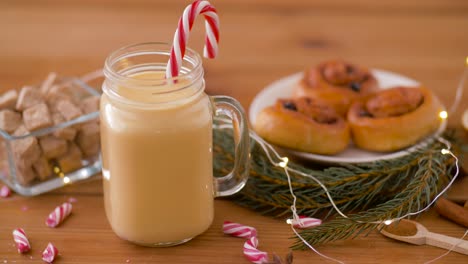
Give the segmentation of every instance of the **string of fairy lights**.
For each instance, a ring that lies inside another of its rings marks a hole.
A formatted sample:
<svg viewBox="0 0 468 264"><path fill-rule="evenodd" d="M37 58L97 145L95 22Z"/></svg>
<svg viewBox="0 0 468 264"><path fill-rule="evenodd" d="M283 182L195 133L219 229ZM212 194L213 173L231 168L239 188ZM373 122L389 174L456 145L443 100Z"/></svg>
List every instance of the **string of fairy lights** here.
<svg viewBox="0 0 468 264"><path fill-rule="evenodd" d="M427 206L417 211L408 213L399 217L369 222L351 219L349 216L342 212L336 204L327 187L319 180L314 176L295 169L288 166L290 158L279 155L275 148L264 140L254 132L250 130L250 135L263 149L268 159L272 165L283 169L287 178L290 193L293 199L290 209L292 214L292 218L285 220L295 234L303 243L318 255L329 260L339 263L345 263L341 261L325 255L321 253L306 241L297 231L291 223L296 222L302 224L297 213L296 203L297 199L292 186L290 173L294 173L301 176L309 178L318 184L325 192L330 203L336 212L342 217L363 224L389 225L396 221L420 214L430 208L452 185L457 178L460 170L459 165L459 161L457 157L451 150L451 145L449 141L439 136L436 139L446 147L440 149L441 154L446 155L450 155L454 160L455 173L445 188L438 193ZM450 114L454 113L461 102L465 81L468 75L468 55L465 60L465 68L460 81L457 87L454 102L450 110ZM464 241L464 237L468 235L468 229L454 246L443 254L425 263L431 263L443 257L452 251L456 246ZM439 112L439 118L443 119L447 119L449 114L446 110ZM232 126L225 123L216 126L217 128L222 129ZM219 119L223 122L228 120Z"/></svg>
<svg viewBox="0 0 468 264"><path fill-rule="evenodd" d="M394 222L412 216L417 215L429 209L437 200L440 197L448 190L459 175L459 167L458 158L450 150L451 146L449 142L443 138L439 137L438 140L447 147L440 150L443 155L451 155L455 161L455 172L453 177L443 190L439 192L427 206L417 211L408 213L396 218L377 221L361 221L352 219L340 210L336 204L327 187L322 182L312 175L292 168L288 166L289 161L289 157L281 157L275 149L252 131L251 136L262 148L265 152L270 162L273 166L283 168L288 182L290 193L293 198L292 204L290 207L292 214L292 219L287 219L285 223L289 224L292 230L295 234L303 243L317 254L324 258L340 263L344 263L344 262L322 254L306 241L297 231L292 224L294 222L301 224L297 211L296 204L297 198L292 188L290 172L292 172L304 177L311 179L317 183L325 192L332 206L340 216L358 223L366 224L389 225ZM464 235L458 244L461 243L468 232L468 229ZM275 161L271 154L272 154L277 158L278 162ZM448 254L457 244L456 244L446 253Z"/></svg>

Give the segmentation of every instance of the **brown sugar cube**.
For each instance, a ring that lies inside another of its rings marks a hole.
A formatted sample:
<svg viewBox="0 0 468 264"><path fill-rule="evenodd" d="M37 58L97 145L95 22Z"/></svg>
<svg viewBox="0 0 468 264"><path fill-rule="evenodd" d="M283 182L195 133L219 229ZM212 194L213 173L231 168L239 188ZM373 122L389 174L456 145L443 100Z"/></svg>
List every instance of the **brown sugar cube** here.
<svg viewBox="0 0 468 264"><path fill-rule="evenodd" d="M23 119L25 126L29 131L33 131L39 129L51 126L53 124L51 118L47 105L44 103L40 103L26 109L23 113Z"/></svg>
<svg viewBox="0 0 468 264"><path fill-rule="evenodd" d="M12 90L5 92L0 98L0 109L15 109L18 97L18 94L16 90Z"/></svg>
<svg viewBox="0 0 468 264"><path fill-rule="evenodd" d="M18 182L22 185L26 185L32 182L36 177L36 175L31 166L32 165L28 165L21 161L17 161L15 164L16 174L16 178Z"/></svg>
<svg viewBox="0 0 468 264"><path fill-rule="evenodd" d="M0 111L0 129L4 130L9 133L14 132L22 123L22 119L21 114L18 113L9 109L5 109L5 110Z"/></svg>
<svg viewBox="0 0 468 264"><path fill-rule="evenodd" d="M57 129L53 134L55 137L60 138L71 141L76 137L77 132L76 128L69 126L68 127ZM52 120L55 126L56 125L60 124L66 121L60 113L53 113L52 116Z"/></svg>
<svg viewBox="0 0 468 264"><path fill-rule="evenodd" d="M26 128L24 125L20 125L14 132L13 135L16 136L22 136L27 134L30 133Z"/></svg>
<svg viewBox="0 0 468 264"><path fill-rule="evenodd" d="M58 129L54 131L53 135L59 138L65 139L70 141L74 140L75 137L77 133L77 129L71 126L66 127ZM66 121L63 116L59 113L52 113L52 118L54 125L57 125L62 123Z"/></svg>
<svg viewBox="0 0 468 264"><path fill-rule="evenodd" d="M57 102L56 108L62 115L67 121L71 120L78 117L82 114L81 110L74 104L70 101L66 100L61 100Z"/></svg>
<svg viewBox="0 0 468 264"><path fill-rule="evenodd" d="M99 110L99 106L100 98L97 96L90 96L83 100L80 105L83 112L84 113L86 114L98 111Z"/></svg>
<svg viewBox="0 0 468 264"><path fill-rule="evenodd" d="M43 156L41 156L37 161L33 163L33 168L39 179L40 180L42 181L47 179L48 178L52 175L52 171L51 166L47 159Z"/></svg>
<svg viewBox="0 0 468 264"><path fill-rule="evenodd" d="M41 151L38 142L36 138L31 136L21 139L17 139L12 141L12 149L14 154L18 161L23 161L27 167L28 166L35 162L41 156ZM14 133L15 136L20 136L25 135L29 133L22 124Z"/></svg>
<svg viewBox="0 0 468 264"><path fill-rule="evenodd" d="M80 168L82 165L81 161L82 157L82 154L80 150L77 145L73 143L69 143L68 150L68 152L64 155L58 158L57 160L61 169L64 173L67 173L75 170Z"/></svg>
<svg viewBox="0 0 468 264"><path fill-rule="evenodd" d="M1 162L8 162L7 152L6 149L5 142L2 140L0 140L0 171L3 169L2 165L5 165Z"/></svg>
<svg viewBox="0 0 468 264"><path fill-rule="evenodd" d="M80 129L76 138L76 142L85 156L90 156L94 155L98 153L100 149L100 140L99 125L95 122L91 122L83 125Z"/></svg>
<svg viewBox="0 0 468 264"><path fill-rule="evenodd" d="M48 75L41 85L40 90L43 95L47 94L53 85L57 78L57 74L54 72L52 72L48 74Z"/></svg>
<svg viewBox="0 0 468 264"><path fill-rule="evenodd" d="M75 97L73 95L74 88L73 87L73 81L65 81L52 86L51 87L49 90L49 94L57 94L66 95L71 98Z"/></svg>
<svg viewBox="0 0 468 264"><path fill-rule="evenodd" d="M69 95L57 93L51 93L46 96L46 102L52 112L58 112L57 107L57 103L63 100L70 101L72 101L72 99Z"/></svg>
<svg viewBox="0 0 468 264"><path fill-rule="evenodd" d="M22 111L33 106L37 104L43 103L44 101L41 94L39 89L36 89L32 87L26 86L21 89L21 90L18 96L18 99L16 105L16 110L21 111Z"/></svg>
<svg viewBox="0 0 468 264"><path fill-rule="evenodd" d="M39 143L43 153L45 157L49 159L54 158L61 156L66 153L68 149L67 142L65 139L57 138L53 136L47 136L40 139L39 138Z"/></svg>

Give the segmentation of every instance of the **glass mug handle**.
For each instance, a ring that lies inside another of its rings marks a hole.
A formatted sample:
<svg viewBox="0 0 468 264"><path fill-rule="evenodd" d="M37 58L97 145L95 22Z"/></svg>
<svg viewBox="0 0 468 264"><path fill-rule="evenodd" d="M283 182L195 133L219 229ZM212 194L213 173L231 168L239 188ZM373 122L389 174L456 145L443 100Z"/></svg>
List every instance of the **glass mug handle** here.
<svg viewBox="0 0 468 264"><path fill-rule="evenodd" d="M235 157L234 166L231 172L224 176L214 178L215 190L215 197L229 196L236 193L242 189L246 183L249 175L250 159L250 139L246 116L242 107L238 101L231 97L225 96L211 96L214 108L214 116L220 116L218 115L226 116L232 120L233 127L234 149Z"/></svg>

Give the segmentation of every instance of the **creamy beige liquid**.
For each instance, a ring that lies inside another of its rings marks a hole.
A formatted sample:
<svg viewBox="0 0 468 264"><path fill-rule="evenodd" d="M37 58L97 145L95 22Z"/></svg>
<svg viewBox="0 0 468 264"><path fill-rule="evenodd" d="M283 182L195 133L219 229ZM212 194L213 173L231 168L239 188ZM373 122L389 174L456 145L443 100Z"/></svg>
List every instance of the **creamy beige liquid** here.
<svg viewBox="0 0 468 264"><path fill-rule="evenodd" d="M208 96L202 93L189 99L182 100L183 92L189 93L189 90L165 95L165 99L175 99L172 103L156 104L152 107L143 107L119 103L104 93L101 100L101 129L105 208L108 219L115 233L124 239L137 243L147 245L175 242L191 238L205 231L211 224L213 217L212 141L212 122L210 102ZM120 95L142 102L158 101L157 96L147 92L123 87L118 87ZM162 79L164 72L147 72L132 77L145 79L152 78ZM178 86L187 84L178 82Z"/></svg>

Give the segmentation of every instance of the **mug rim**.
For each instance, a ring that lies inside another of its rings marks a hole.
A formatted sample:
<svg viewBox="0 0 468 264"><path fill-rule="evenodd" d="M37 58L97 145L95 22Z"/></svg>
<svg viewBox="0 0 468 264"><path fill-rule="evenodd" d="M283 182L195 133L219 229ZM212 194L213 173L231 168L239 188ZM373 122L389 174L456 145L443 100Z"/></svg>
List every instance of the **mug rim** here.
<svg viewBox="0 0 468 264"><path fill-rule="evenodd" d="M144 42L140 43L135 43L124 46L110 53L105 61L103 70L105 77L115 82L135 82L135 78L124 74L114 70L112 65L131 55L151 54L164 55L169 59L171 51L172 45L166 42ZM170 82L176 83L180 80L189 78L190 75L196 75L190 78L196 80L203 76L202 61L201 57L197 52L192 49L187 47L182 61L187 61L194 67L184 71L180 70L178 76L167 78L150 78L152 79L138 78L138 86L162 86Z"/></svg>

